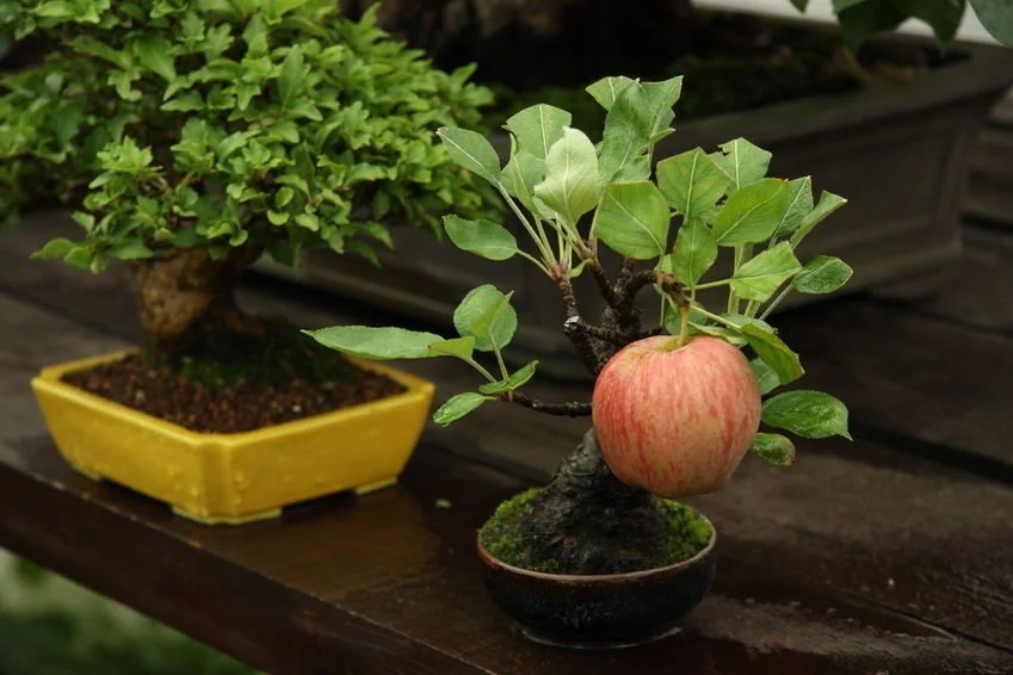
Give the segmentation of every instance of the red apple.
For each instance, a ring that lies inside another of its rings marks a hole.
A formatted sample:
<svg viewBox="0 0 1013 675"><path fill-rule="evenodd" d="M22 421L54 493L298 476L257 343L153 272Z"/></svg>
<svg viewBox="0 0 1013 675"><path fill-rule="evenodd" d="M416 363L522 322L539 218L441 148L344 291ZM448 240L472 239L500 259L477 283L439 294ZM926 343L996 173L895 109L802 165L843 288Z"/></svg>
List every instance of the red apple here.
<svg viewBox="0 0 1013 675"><path fill-rule="evenodd" d="M720 338L697 336L679 348L675 337L658 335L629 344L610 359L597 378L592 399L593 426L606 463L619 480L645 489L661 497L674 498L715 491L727 481L750 446L758 430L761 413L761 393L749 363L740 350Z"/></svg>

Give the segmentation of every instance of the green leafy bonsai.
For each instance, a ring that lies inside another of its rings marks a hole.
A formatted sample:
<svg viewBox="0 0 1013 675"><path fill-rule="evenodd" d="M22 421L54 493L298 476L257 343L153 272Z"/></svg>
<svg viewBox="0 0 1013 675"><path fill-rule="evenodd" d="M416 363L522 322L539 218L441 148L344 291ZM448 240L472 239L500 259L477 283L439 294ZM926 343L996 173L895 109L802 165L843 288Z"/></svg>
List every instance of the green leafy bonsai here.
<svg viewBox="0 0 1013 675"><path fill-rule="evenodd" d="M681 78L649 83L619 77L602 79L587 90L608 112L600 143L571 126L570 112L542 104L528 108L507 121L512 150L505 167L483 135L455 127L439 132L455 162L492 184L511 208L528 240L523 246L500 223L447 216L446 232L457 247L493 261L522 256L558 289L567 316L562 328L596 382L592 402L545 402L526 394L525 387L537 370L537 360L511 370L503 354L519 324L508 294L488 284L472 290L455 311L457 335L449 337L401 329L346 326L307 332L325 346L371 359L454 357L473 367L485 381L475 391L454 395L435 412L434 421L445 426L489 402L511 403L549 414L593 417L593 427L546 488L505 506L484 531L485 544L509 563L530 569L573 574L599 574L646 569L667 562L665 552L686 556L686 547L670 547L672 515L669 499L718 489L750 448L778 466L794 462L794 443L780 432L759 431L760 423L807 438L848 436L846 406L829 394L799 389L767 396L804 375L801 361L766 319L789 292L829 293L844 285L852 270L836 257L818 255L803 262L796 257L799 244L846 200L825 192L816 200L809 177L786 180L766 176L771 154L742 139L731 140L712 155L699 148L653 164L651 152L658 141L672 132L673 108L681 92ZM598 317L587 316L575 292L573 279L589 274L607 309ZM637 297L644 290L656 303L647 326ZM726 293L718 306L702 297L716 289Z"/></svg>
<svg viewBox="0 0 1013 675"><path fill-rule="evenodd" d="M291 265L302 250L320 247L375 259L374 245L391 246L386 219L439 225L433 213L452 207L477 213L485 189L450 163L435 134L439 126L476 126L489 92L466 82L471 71L442 72L376 27L373 11L353 22L341 15L334 0L0 0L0 32L45 48L44 59L0 78L0 219L12 218L43 201L72 208L82 237L52 240L36 255L99 272L113 259L129 261L138 287L142 322L149 348L171 358L193 349L211 329L245 330L248 320L232 301L232 290L242 270L264 253Z"/></svg>

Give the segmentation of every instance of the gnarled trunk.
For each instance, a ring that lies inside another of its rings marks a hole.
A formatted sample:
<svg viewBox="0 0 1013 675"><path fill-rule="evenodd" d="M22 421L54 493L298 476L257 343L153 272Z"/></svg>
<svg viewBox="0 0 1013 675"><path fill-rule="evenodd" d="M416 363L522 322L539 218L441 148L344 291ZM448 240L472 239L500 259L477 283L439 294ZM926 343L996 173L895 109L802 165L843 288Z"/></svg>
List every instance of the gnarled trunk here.
<svg viewBox="0 0 1013 675"><path fill-rule="evenodd" d="M628 569L648 569L654 566L659 542L665 541L667 534L665 517L653 506L653 496L645 490L623 484L610 471L603 459L592 429L587 432L575 451L563 461L549 485L532 501L532 514L522 527L522 539L534 565L550 566L568 574L604 574L620 567Z"/></svg>
<svg viewBox="0 0 1013 675"><path fill-rule="evenodd" d="M251 330L252 322L238 309L233 293L242 273L260 254L260 248L245 246L231 249L222 259L213 259L206 248L171 249L165 255L132 263L131 268L136 289L141 323L148 347L160 357L173 360L195 348L208 335L225 331L242 332Z"/></svg>

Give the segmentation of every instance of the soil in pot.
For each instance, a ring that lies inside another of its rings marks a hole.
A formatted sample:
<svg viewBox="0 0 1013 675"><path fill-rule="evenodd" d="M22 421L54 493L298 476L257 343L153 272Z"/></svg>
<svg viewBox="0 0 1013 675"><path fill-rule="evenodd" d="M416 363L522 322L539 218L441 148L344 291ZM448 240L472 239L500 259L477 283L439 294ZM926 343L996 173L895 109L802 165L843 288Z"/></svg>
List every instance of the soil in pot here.
<svg viewBox="0 0 1013 675"><path fill-rule="evenodd" d="M200 433L240 433L300 419L400 394L406 387L386 376L357 366L335 351L326 349L283 320L257 318L254 323L256 329L238 333L224 330L207 336L184 357L173 362L147 351L65 376L63 381L118 403Z"/></svg>
<svg viewBox="0 0 1013 675"><path fill-rule="evenodd" d="M653 527L654 518L640 520L640 526L624 527L611 541L604 544L610 553L610 559L602 560L596 574L620 574L670 566L693 558L709 544L712 534L710 525L693 510L675 501L658 499L652 499L648 508L653 510L662 526L658 528ZM506 564L526 570L551 574L567 574L572 572L562 567L560 561L541 557L524 533L534 514L545 488L535 488L517 495L501 504L479 532L481 543L492 556ZM604 511L600 514L603 519L613 518L615 514Z"/></svg>

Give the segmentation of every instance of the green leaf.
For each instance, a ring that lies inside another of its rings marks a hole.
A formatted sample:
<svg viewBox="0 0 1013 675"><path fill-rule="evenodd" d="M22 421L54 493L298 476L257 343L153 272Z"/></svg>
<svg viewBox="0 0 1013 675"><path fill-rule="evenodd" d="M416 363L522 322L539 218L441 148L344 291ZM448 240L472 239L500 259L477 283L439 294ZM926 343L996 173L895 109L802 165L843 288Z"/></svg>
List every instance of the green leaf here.
<svg viewBox="0 0 1013 675"><path fill-rule="evenodd" d="M518 389L532 379L540 362L536 360L529 363L510 375L508 378L492 383L485 384L479 387L479 391L483 394L492 395L501 394Z"/></svg>
<svg viewBox="0 0 1013 675"><path fill-rule="evenodd" d="M970 0L970 3L983 26L991 36L1001 43L1008 46L1013 45L1013 0Z"/></svg>
<svg viewBox="0 0 1013 675"><path fill-rule="evenodd" d="M730 196L717 215L713 227L714 236L719 245L730 246L766 241L774 234L789 206L790 194L789 184L785 181L773 178L765 178L739 189Z"/></svg>
<svg viewBox="0 0 1013 675"><path fill-rule="evenodd" d="M649 178L651 169L647 151L663 129L667 127L674 117L672 106L681 94L681 76L662 82L640 84L635 82L621 90L607 114L601 147L600 171L603 183L640 181Z"/></svg>
<svg viewBox="0 0 1013 675"><path fill-rule="evenodd" d="M798 356L777 336L752 323L748 323L739 328L749 344L759 357L773 369L782 385L786 385L800 378L805 373Z"/></svg>
<svg viewBox="0 0 1013 675"><path fill-rule="evenodd" d="M701 220L693 220L685 223L679 229L672 257L672 271L678 280L691 288L695 286L701 277L709 270L716 260L718 255L718 245L709 228Z"/></svg>
<svg viewBox="0 0 1013 675"><path fill-rule="evenodd" d="M582 215L592 210L598 202L601 186L598 177L598 161L594 145L586 135L578 130L567 128L562 137L550 148L546 160L546 179L535 187L535 195L573 227Z"/></svg>
<svg viewBox="0 0 1013 675"><path fill-rule="evenodd" d="M466 392L454 396L447 400L433 415L433 420L438 426L446 427L480 407L494 398L473 392Z"/></svg>
<svg viewBox="0 0 1013 675"><path fill-rule="evenodd" d="M473 355L476 340L473 336L462 337L439 341L428 345L429 354L433 356L450 356L462 359L471 359Z"/></svg>
<svg viewBox="0 0 1013 675"><path fill-rule="evenodd" d="M891 30L909 18L917 18L929 24L941 45L945 48L953 38L958 28L964 12L964 0L834 0L833 5L848 47L854 52L867 39L880 32Z"/></svg>
<svg viewBox="0 0 1013 675"><path fill-rule="evenodd" d="M801 12L805 12L808 6L809 0L790 0L793 6Z"/></svg>
<svg viewBox="0 0 1013 675"><path fill-rule="evenodd" d="M702 149L698 148L658 162L657 169L658 184L663 194L677 214L683 215L686 223L698 219L710 223L718 210L716 204L724 195L732 180Z"/></svg>
<svg viewBox="0 0 1013 675"><path fill-rule="evenodd" d="M793 281L794 288L800 292L811 294L825 294L833 292L845 285L853 273L853 269L837 257L822 255L817 255L807 263Z"/></svg>
<svg viewBox="0 0 1013 675"><path fill-rule="evenodd" d="M741 265L732 278L731 286L740 298L764 302L770 298L784 282L803 269L795 256L790 243L784 241L752 258Z"/></svg>
<svg viewBox="0 0 1013 675"><path fill-rule="evenodd" d="M77 243L63 237L50 240L39 250L32 253L30 257L33 259L42 259L63 258L72 250L78 247Z"/></svg>
<svg viewBox="0 0 1013 675"><path fill-rule="evenodd" d="M109 255L121 260L134 260L150 258L154 253L141 240L135 239L130 239L113 246L109 251Z"/></svg>
<svg viewBox="0 0 1013 675"><path fill-rule="evenodd" d="M509 194L517 198L532 212L539 213L540 209L536 205L534 198L535 187L544 180L546 169L545 161L536 157L527 151L515 149L502 174L504 187Z"/></svg>
<svg viewBox="0 0 1013 675"><path fill-rule="evenodd" d="M308 68L305 64L302 49L299 45L295 45L290 48L282 64L277 84L279 96L282 107L287 109L303 88L303 82L308 72Z"/></svg>
<svg viewBox="0 0 1013 675"><path fill-rule="evenodd" d="M454 245L463 250L491 260L499 261L506 260L517 254L518 250L516 239L504 226L485 220L466 220L457 216L452 215L444 217L444 225L447 233Z"/></svg>
<svg viewBox="0 0 1013 675"><path fill-rule="evenodd" d="M743 138L739 138L719 146L723 151L710 155L716 164L726 172L732 179L732 189L736 191L765 177L768 170L772 154Z"/></svg>
<svg viewBox="0 0 1013 675"><path fill-rule="evenodd" d="M751 367L759 385L761 395L766 395L775 389L780 386L780 380L777 374L766 362L759 358L755 358L750 361Z"/></svg>
<svg viewBox="0 0 1013 675"><path fill-rule="evenodd" d="M501 171L498 155L489 141L479 133L469 130L456 127L444 127L437 131L452 160L460 166L474 173L494 185L499 185Z"/></svg>
<svg viewBox="0 0 1013 675"><path fill-rule="evenodd" d="M476 340L475 348L480 351L493 351L504 348L512 339L518 325L517 313L509 303L510 296L502 293L492 285L482 285L470 291L455 310L453 319L455 327L461 336L474 336Z"/></svg>
<svg viewBox="0 0 1013 675"><path fill-rule="evenodd" d="M587 87L585 90L607 111L611 110L615 102L626 88L635 83L635 80L629 78L624 76L618 77L607 77L600 80Z"/></svg>
<svg viewBox="0 0 1013 675"><path fill-rule="evenodd" d="M791 440L783 435L759 432L754 439L750 449L772 465L780 467L786 467L791 466L795 463L796 455L795 447Z"/></svg>
<svg viewBox="0 0 1013 675"><path fill-rule="evenodd" d="M835 194L824 191L821 195L819 202L816 206L803 220L801 227L793 233L790 240L793 246L797 248L798 244L821 222L847 203L847 200Z"/></svg>
<svg viewBox="0 0 1013 675"><path fill-rule="evenodd" d="M172 44L167 40L155 37L145 37L134 41L131 46L131 50L142 66L154 72L167 81L171 81L176 78L176 71L172 54L173 48Z"/></svg>
<svg viewBox="0 0 1013 675"><path fill-rule="evenodd" d="M520 149L527 151L537 158L546 160L549 150L555 142L563 137L565 128L571 124L572 118L571 114L564 110L548 105L541 104L527 108L515 114L507 120L505 127L516 136Z"/></svg>
<svg viewBox="0 0 1013 675"><path fill-rule="evenodd" d="M670 218L668 206L660 191L650 180L633 183L620 183L609 186L597 210L592 230L593 234L616 252L635 259L648 260L664 255L667 246Z"/></svg>
<svg viewBox="0 0 1013 675"><path fill-rule="evenodd" d="M798 230L804 225L806 217L810 215L814 208L814 203L812 191L812 184L810 176L789 181L789 205L776 231L777 236L789 234Z"/></svg>
<svg viewBox="0 0 1013 675"><path fill-rule="evenodd" d="M848 428L848 410L841 401L830 395L822 392L806 390L795 390L778 395L767 400L763 403L762 421L769 426L786 430L803 438L818 439L839 435L851 440Z"/></svg>
<svg viewBox="0 0 1013 675"><path fill-rule="evenodd" d="M429 349L431 344L443 342L443 338L433 333L413 331L394 327L338 326L321 329L302 331L325 347L367 359L378 360L427 358L433 356Z"/></svg>

